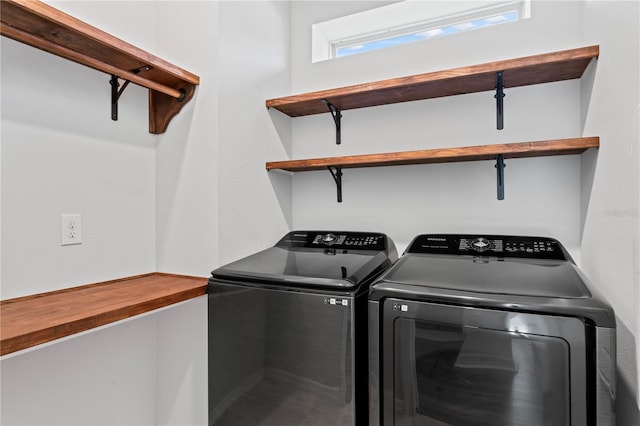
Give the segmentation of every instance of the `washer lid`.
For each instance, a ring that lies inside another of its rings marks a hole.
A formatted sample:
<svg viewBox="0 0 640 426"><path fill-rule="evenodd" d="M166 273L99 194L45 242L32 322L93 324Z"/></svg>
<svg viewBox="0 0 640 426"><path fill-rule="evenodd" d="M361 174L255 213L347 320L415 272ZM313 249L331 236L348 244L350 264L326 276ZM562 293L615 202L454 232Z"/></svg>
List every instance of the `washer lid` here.
<svg viewBox="0 0 640 426"><path fill-rule="evenodd" d="M597 326L615 328L615 315L610 305L589 284L587 279L575 265L562 245L555 240L538 237L489 236L467 235L420 235L414 239L401 259L378 279L370 288L369 300L378 302L388 297L410 300L528 312L539 312L587 319Z"/></svg>
<svg viewBox="0 0 640 426"><path fill-rule="evenodd" d="M541 237L491 235L423 234L414 238L401 260L385 277L387 281L443 289L492 294L514 295L553 298L587 298L592 297L566 251L556 239Z"/></svg>
<svg viewBox="0 0 640 426"><path fill-rule="evenodd" d="M350 289L358 286L363 282L376 276L389 266L397 257L394 244L384 234L344 232L314 231L296 231L288 234L272 247L221 267L212 272L212 277L240 281L262 282L292 287L320 287Z"/></svg>
<svg viewBox="0 0 640 426"><path fill-rule="evenodd" d="M469 256L435 255L414 254L404 254L398 263L385 275L384 280L388 283L396 283L452 290L489 294L515 295L552 298L589 298L591 295L573 264L568 261L541 259L488 258Z"/></svg>

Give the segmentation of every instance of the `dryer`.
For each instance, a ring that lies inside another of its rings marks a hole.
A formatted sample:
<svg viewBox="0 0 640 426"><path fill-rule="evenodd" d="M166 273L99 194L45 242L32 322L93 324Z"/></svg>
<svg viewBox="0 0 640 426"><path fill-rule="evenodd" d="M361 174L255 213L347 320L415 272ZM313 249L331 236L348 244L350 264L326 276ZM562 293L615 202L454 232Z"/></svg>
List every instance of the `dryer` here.
<svg viewBox="0 0 640 426"><path fill-rule="evenodd" d="M369 299L370 333L370 426L556 425L561 426L613 425L615 392L615 318L613 310L595 291L559 242L551 238L489 235L422 234L416 237L401 258L371 286Z"/></svg>

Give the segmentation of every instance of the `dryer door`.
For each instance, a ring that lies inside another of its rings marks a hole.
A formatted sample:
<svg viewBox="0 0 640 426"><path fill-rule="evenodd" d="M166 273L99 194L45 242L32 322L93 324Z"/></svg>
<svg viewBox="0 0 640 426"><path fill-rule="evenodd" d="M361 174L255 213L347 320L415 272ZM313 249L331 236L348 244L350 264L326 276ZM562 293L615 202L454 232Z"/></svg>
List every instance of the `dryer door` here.
<svg viewBox="0 0 640 426"><path fill-rule="evenodd" d="M586 380L585 327L579 319L406 301L397 299L386 299L383 308L382 364L383 412L384 425L404 426L481 425L549 425L586 425Z"/></svg>

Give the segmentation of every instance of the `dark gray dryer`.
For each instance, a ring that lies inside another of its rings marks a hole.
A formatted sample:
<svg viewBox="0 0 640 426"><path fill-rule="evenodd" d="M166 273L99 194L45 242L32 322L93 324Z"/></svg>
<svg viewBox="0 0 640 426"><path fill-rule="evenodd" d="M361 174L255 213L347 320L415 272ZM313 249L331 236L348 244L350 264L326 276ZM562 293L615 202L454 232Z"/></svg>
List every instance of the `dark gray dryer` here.
<svg viewBox="0 0 640 426"><path fill-rule="evenodd" d="M370 288L370 408L370 426L428 426L435 425L478 426L513 425L577 426L614 424L615 368L615 318L611 307L596 295L561 244L550 238L484 235L420 235L414 239L402 257Z"/></svg>
<svg viewBox="0 0 640 426"><path fill-rule="evenodd" d="M354 232L296 231L288 234L272 247L212 271L208 287L209 336L209 425L276 426L319 425L353 426L367 423L368 388L367 383L367 296L370 283L398 258L394 243L383 234Z"/></svg>

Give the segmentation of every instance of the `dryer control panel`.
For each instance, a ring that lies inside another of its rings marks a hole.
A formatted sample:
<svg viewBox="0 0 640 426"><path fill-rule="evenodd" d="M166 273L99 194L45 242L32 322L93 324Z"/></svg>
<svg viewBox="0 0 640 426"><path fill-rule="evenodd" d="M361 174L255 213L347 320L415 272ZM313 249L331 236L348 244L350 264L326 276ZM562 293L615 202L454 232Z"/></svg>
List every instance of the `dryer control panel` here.
<svg viewBox="0 0 640 426"><path fill-rule="evenodd" d="M387 239L386 235L378 233L350 232L330 231L295 231L290 233L279 242L277 246L290 246L316 248L348 249L371 250L383 251L387 249Z"/></svg>
<svg viewBox="0 0 640 426"><path fill-rule="evenodd" d="M416 253L463 255L502 257L535 258L544 259L569 260L569 257L562 245L555 239L543 237L483 235L431 234L424 234L416 237L411 244L407 252Z"/></svg>

